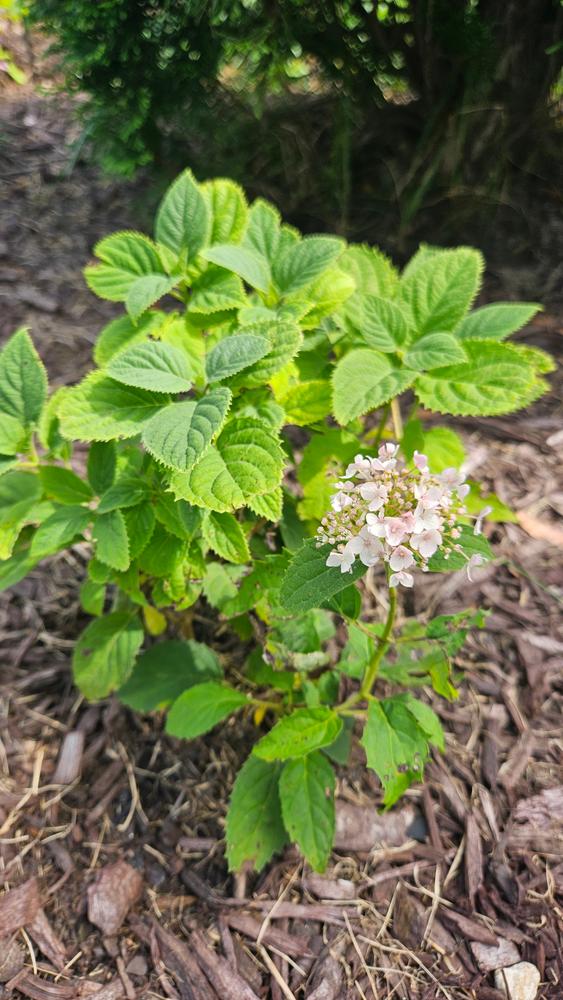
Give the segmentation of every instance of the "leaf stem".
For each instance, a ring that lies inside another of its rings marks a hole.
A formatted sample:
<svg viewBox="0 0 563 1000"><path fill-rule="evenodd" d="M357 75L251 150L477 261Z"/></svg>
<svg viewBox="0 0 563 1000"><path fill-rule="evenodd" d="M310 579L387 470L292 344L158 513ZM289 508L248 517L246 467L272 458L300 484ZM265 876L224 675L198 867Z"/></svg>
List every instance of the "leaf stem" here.
<svg viewBox="0 0 563 1000"><path fill-rule="evenodd" d="M377 648L370 662L367 667L359 690L335 710L340 714L348 714L348 710L361 700L369 697L383 657L388 647L394 623L397 607L397 589L391 586L389 590L390 600L388 614L381 637L376 637Z"/></svg>
<svg viewBox="0 0 563 1000"><path fill-rule="evenodd" d="M397 443L401 442L403 435L403 424L399 402L397 396L391 400L390 407L391 405L391 414L393 422L394 432Z"/></svg>

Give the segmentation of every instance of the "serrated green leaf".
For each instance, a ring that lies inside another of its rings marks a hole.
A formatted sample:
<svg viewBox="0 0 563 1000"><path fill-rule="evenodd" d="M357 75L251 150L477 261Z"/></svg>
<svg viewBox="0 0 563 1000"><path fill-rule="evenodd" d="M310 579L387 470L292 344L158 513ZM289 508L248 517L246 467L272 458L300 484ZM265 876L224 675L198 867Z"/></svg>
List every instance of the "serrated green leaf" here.
<svg viewBox="0 0 563 1000"><path fill-rule="evenodd" d="M244 494L229 471L223 458L214 445L208 448L203 457L189 473L173 473L170 479L170 485L175 496L201 507L220 512L232 511L244 505L245 499Z"/></svg>
<svg viewBox="0 0 563 1000"><path fill-rule="evenodd" d="M92 499L93 493L89 485L85 482L71 470L57 466L40 466L39 475L45 494L50 498L64 504L78 504L85 503Z"/></svg>
<svg viewBox="0 0 563 1000"><path fill-rule="evenodd" d="M282 769L279 784L279 791L284 824L291 838L299 847L305 858L316 871L323 872L326 868L334 840L335 824L334 794L335 780L333 768L325 756L316 751L302 758L288 761Z"/></svg>
<svg viewBox="0 0 563 1000"><path fill-rule="evenodd" d="M25 428L21 421L9 414L0 412L0 455L5 456L10 456L15 455L22 450L26 441L27 433Z"/></svg>
<svg viewBox="0 0 563 1000"><path fill-rule="evenodd" d="M207 546L218 555L229 562L242 565L250 560L250 554L246 537L239 523L231 513L209 512L203 523L203 537Z"/></svg>
<svg viewBox="0 0 563 1000"><path fill-rule="evenodd" d="M113 357L122 351L135 345L146 341L151 333L161 321L162 314L154 313L146 313L134 324L129 316L125 315L113 320L104 327L98 336L94 347L93 356L96 363L101 367L109 363Z"/></svg>
<svg viewBox="0 0 563 1000"><path fill-rule="evenodd" d="M145 343L133 346L121 352L107 365L107 374L117 381L126 385L167 393L187 392L191 387L193 378L186 354L170 344L152 341Z"/></svg>
<svg viewBox="0 0 563 1000"><path fill-rule="evenodd" d="M415 341L404 356L404 363L407 367L416 371L425 371L459 363L466 362L466 353L453 334L436 332L427 334Z"/></svg>
<svg viewBox="0 0 563 1000"><path fill-rule="evenodd" d="M452 429L444 427L435 427L425 432L421 450L427 455L429 467L432 473L439 473L450 467L460 468L465 460L465 450L462 440Z"/></svg>
<svg viewBox="0 0 563 1000"><path fill-rule="evenodd" d="M394 700L390 699L387 703L373 700L369 701L367 718L361 741L365 751L368 765L379 777L384 789L384 805L391 806L416 778L422 777L422 768L427 755L427 743L413 716L403 707L396 706L396 710L389 710L388 705Z"/></svg>
<svg viewBox="0 0 563 1000"><path fill-rule="evenodd" d="M408 317L398 303L375 295L361 295L357 293L349 300L343 310L346 325L357 331L369 346L386 353L393 353L406 341L409 333Z"/></svg>
<svg viewBox="0 0 563 1000"><path fill-rule="evenodd" d="M460 537L455 541L460 551L451 551L447 557L443 550L439 549L428 561L429 572L452 572L465 568L472 555L479 555L484 563L489 561L495 556L486 538L481 534L475 535L472 527L465 525L458 526Z"/></svg>
<svg viewBox="0 0 563 1000"><path fill-rule="evenodd" d="M329 708L320 707L308 709L299 709L280 719L270 731L256 745L253 752L256 756L268 761L298 758L333 743L338 736L342 727L342 720Z"/></svg>
<svg viewBox="0 0 563 1000"><path fill-rule="evenodd" d="M332 391L330 382L326 380L313 380L302 382L292 387L281 398L281 402L285 411L285 423L306 426L320 421L330 414L332 402Z"/></svg>
<svg viewBox="0 0 563 1000"><path fill-rule="evenodd" d="M84 268L84 275L89 288L100 297L112 301L125 301L133 285L141 276L150 275L157 276L165 273L156 245L147 237L140 233L129 231L115 233L101 240L94 248L94 253L102 263Z"/></svg>
<svg viewBox="0 0 563 1000"><path fill-rule="evenodd" d="M467 311L478 292L484 264L481 254L476 250L464 247L450 250L441 250L426 257L415 270L403 276L399 285L398 298L410 308L418 337L428 333L453 331Z"/></svg>
<svg viewBox="0 0 563 1000"><path fill-rule="evenodd" d="M202 684L197 684L181 694L173 703L166 721L166 732L173 736L186 739L192 739L208 731L235 711L248 704L248 697L241 692L222 684L207 682Z"/></svg>
<svg viewBox="0 0 563 1000"><path fill-rule="evenodd" d="M142 435L143 444L156 459L171 468L181 472L189 471L203 455L224 422L231 400L231 391L223 386L212 390L196 402L189 400L173 404L161 410L145 428Z"/></svg>
<svg viewBox="0 0 563 1000"><path fill-rule="evenodd" d="M106 491L102 494L97 510L97 514L103 514L117 509L135 506L140 503L147 497L148 489L144 481L134 476L122 476Z"/></svg>
<svg viewBox="0 0 563 1000"><path fill-rule="evenodd" d="M149 712L172 702L186 690L203 681L222 678L222 670L217 657L213 650L204 644L191 640L168 640L156 644L144 652L138 659L130 677L117 693L120 700L129 707L140 712Z"/></svg>
<svg viewBox="0 0 563 1000"><path fill-rule="evenodd" d="M282 819L278 787L280 765L266 762L251 755L241 769L233 787L226 822L227 858L230 871L238 871L245 862L251 862L256 870L261 870L274 854L282 849L287 839Z"/></svg>
<svg viewBox="0 0 563 1000"><path fill-rule="evenodd" d="M209 382L220 381L248 367L265 356L270 350L271 344L268 338L248 333L243 333L224 338L208 353L206 360L206 372Z"/></svg>
<svg viewBox="0 0 563 1000"><path fill-rule="evenodd" d="M219 244L208 248L201 254L205 259L236 274L251 287L267 293L270 286L271 278L270 268L267 260L256 251L244 246L228 244Z"/></svg>
<svg viewBox="0 0 563 1000"><path fill-rule="evenodd" d="M178 282L179 278L169 278L168 276L155 274L139 277L133 282L127 294L125 302L127 312L134 322L148 309L174 288Z"/></svg>
<svg viewBox="0 0 563 1000"><path fill-rule="evenodd" d="M333 378L333 412L339 423L345 426L357 417L382 405L408 388L416 377L416 373L406 368L397 368L393 366L387 355L368 348L360 348L350 352L339 361L335 368Z"/></svg>
<svg viewBox="0 0 563 1000"><path fill-rule="evenodd" d="M207 316L211 313L211 318L215 321L213 314L238 309L246 303L246 297L243 285L239 277L218 266L211 265L193 282L192 291L188 306L188 316L193 319L193 313L201 314Z"/></svg>
<svg viewBox="0 0 563 1000"><path fill-rule="evenodd" d="M314 236L309 236L298 242L293 243L275 258L273 265L273 276L276 286L282 295L289 294L296 291L313 281L339 257L344 247L344 242L334 237Z"/></svg>
<svg viewBox="0 0 563 1000"><path fill-rule="evenodd" d="M445 739L443 729L439 718L430 706L407 693L401 697L410 714L414 717L430 743L436 746L443 752L445 749Z"/></svg>
<svg viewBox="0 0 563 1000"><path fill-rule="evenodd" d="M498 302L480 308L473 311L462 320L456 331L456 336L463 341L470 339L490 339L501 340L525 326L538 312L542 310L542 306L536 303L524 303Z"/></svg>
<svg viewBox="0 0 563 1000"><path fill-rule="evenodd" d="M490 341L468 340L463 342L468 361L463 363L436 369L431 373L419 376L414 390L425 407L436 411L462 415L495 415L523 407L540 395L544 387L526 357L516 345Z"/></svg>
<svg viewBox="0 0 563 1000"><path fill-rule="evenodd" d="M154 415L169 402L166 396L137 388L125 386L99 372L92 372L80 384L68 391L61 403L59 414L62 433L66 438L87 441L108 441L114 439L126 439L138 435Z"/></svg>
<svg viewBox="0 0 563 1000"><path fill-rule="evenodd" d="M114 569L122 572L128 569L130 561L128 537L124 517L120 510L115 509L96 516L93 527L92 536L95 543L95 553L98 560Z"/></svg>
<svg viewBox="0 0 563 1000"><path fill-rule="evenodd" d="M374 295L386 298L393 298L398 282L398 273L388 258L376 248L361 244L347 246L337 265L354 278L357 293L365 295Z"/></svg>
<svg viewBox="0 0 563 1000"><path fill-rule="evenodd" d="M301 314L296 315L302 328L315 330L324 318L331 315L351 297L355 290L355 283L351 275L342 270L338 267L332 266L325 271L309 286L286 299L286 306L293 305L299 308Z"/></svg>
<svg viewBox="0 0 563 1000"><path fill-rule="evenodd" d="M175 500L171 493L167 492L158 496L154 505L154 510L157 520L166 527L170 533L183 540L191 540L201 531L202 513L200 509L192 506L183 500Z"/></svg>
<svg viewBox="0 0 563 1000"><path fill-rule="evenodd" d="M367 571L358 559L349 573L342 573L338 567L326 567L326 558L333 549L328 545L317 547L316 539L310 539L295 554L284 577L280 593L280 602L288 611L302 612L312 608L317 608L334 595L358 579Z"/></svg>
<svg viewBox="0 0 563 1000"><path fill-rule="evenodd" d="M282 487L278 487L271 492L264 494L255 496L247 499L246 506L257 515L273 522L278 522L282 516L283 498Z"/></svg>
<svg viewBox="0 0 563 1000"><path fill-rule="evenodd" d="M30 554L33 559L37 560L54 553L71 544L75 537L82 534L92 519L92 513L84 507L68 505L57 510L46 519L38 528L31 543Z"/></svg>
<svg viewBox="0 0 563 1000"><path fill-rule="evenodd" d="M155 226L156 239L177 254L187 251L187 258L190 263L200 251L209 241L212 224L207 199L195 180L191 171L187 168L172 184L167 191L158 209Z"/></svg>
<svg viewBox="0 0 563 1000"><path fill-rule="evenodd" d="M80 586L79 596L81 606L85 612L96 617L102 615L106 596L106 588L105 584L97 583L90 579L85 579Z"/></svg>
<svg viewBox="0 0 563 1000"><path fill-rule="evenodd" d="M144 636L143 629L137 616L127 612L115 612L90 623L80 637L75 647L73 658L73 670L75 682L84 695L91 700L102 698L123 684L130 674Z"/></svg>
<svg viewBox="0 0 563 1000"><path fill-rule="evenodd" d="M47 379L44 367L27 331L22 329L12 335L0 352L0 415L5 414L16 419L25 426L38 422L47 394Z"/></svg>
<svg viewBox="0 0 563 1000"><path fill-rule="evenodd" d="M115 476L117 458L115 444L112 440L108 442L96 442L92 443L89 450L87 466L88 479L97 496L103 494L113 483Z"/></svg>
<svg viewBox="0 0 563 1000"><path fill-rule="evenodd" d="M301 348L303 341L303 336L299 328L294 323L278 322L256 324L244 328L244 335L250 334L267 338L271 345L269 351L265 356L243 371L233 376L229 383L233 389L243 387L249 388L261 386L270 381L273 376L288 364Z"/></svg>
<svg viewBox="0 0 563 1000"><path fill-rule="evenodd" d="M244 245L256 251L271 264L276 256L279 247L281 216L274 206L262 199L257 199L251 206L249 210L247 227L244 239Z"/></svg>
<svg viewBox="0 0 563 1000"><path fill-rule="evenodd" d="M246 498L271 492L280 484L283 472L285 457L278 438L269 427L259 420L245 418L231 418L223 429L217 442L218 449L231 475Z"/></svg>
<svg viewBox="0 0 563 1000"><path fill-rule="evenodd" d="M0 560L0 593L14 586L27 576L34 567L38 561L30 557L28 549L22 549L21 551L14 553L11 557Z"/></svg>
<svg viewBox="0 0 563 1000"><path fill-rule="evenodd" d="M240 186L231 180L220 178L204 182L201 186L201 190L208 203L211 219L210 243L238 243L242 238L247 224L248 208L244 192Z"/></svg>
<svg viewBox="0 0 563 1000"><path fill-rule="evenodd" d="M148 543L137 557L139 568L149 575L157 577L164 577L172 575L183 562L186 554L187 543L170 534L160 524L156 524Z"/></svg>
<svg viewBox="0 0 563 1000"><path fill-rule="evenodd" d="M130 558L133 560L137 558L147 546L151 540L155 525L155 514L152 505L148 502L144 502L126 511L125 516L126 529L129 541Z"/></svg>

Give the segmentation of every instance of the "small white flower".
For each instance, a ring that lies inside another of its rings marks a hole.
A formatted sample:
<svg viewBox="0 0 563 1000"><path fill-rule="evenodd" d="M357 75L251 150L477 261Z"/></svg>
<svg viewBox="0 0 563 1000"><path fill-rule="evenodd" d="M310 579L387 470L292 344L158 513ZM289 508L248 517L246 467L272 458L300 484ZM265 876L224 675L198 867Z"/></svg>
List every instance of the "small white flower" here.
<svg viewBox="0 0 563 1000"><path fill-rule="evenodd" d="M353 550L359 557L362 563L368 567L375 565L379 560L383 552L383 547L380 541L370 533L368 528L365 524L359 534L346 545L352 546Z"/></svg>
<svg viewBox="0 0 563 1000"><path fill-rule="evenodd" d="M468 579L473 583L473 578L471 574L472 569L480 566L484 563L484 559L482 555L478 553L474 553L467 562L466 569Z"/></svg>
<svg viewBox="0 0 563 1000"><path fill-rule="evenodd" d="M474 529L474 535L480 535L482 532L482 523L485 517L492 512L492 506L486 506L479 514L476 519Z"/></svg>
<svg viewBox="0 0 563 1000"><path fill-rule="evenodd" d="M448 489L452 490L462 485L463 481L463 476L455 467L448 467L439 474L438 478L443 485Z"/></svg>
<svg viewBox="0 0 563 1000"><path fill-rule="evenodd" d="M333 495L330 502L333 510L336 512L340 512L352 503L351 497L345 491L339 491Z"/></svg>
<svg viewBox="0 0 563 1000"><path fill-rule="evenodd" d="M356 476L362 479L367 479L371 478L372 465L370 459L359 454L355 456L354 462L348 465L345 476L347 479Z"/></svg>
<svg viewBox="0 0 563 1000"><path fill-rule="evenodd" d="M437 529L441 523L441 519L434 509L424 506L421 500L414 511L414 522L413 533L417 535L425 531L432 529Z"/></svg>
<svg viewBox="0 0 563 1000"><path fill-rule="evenodd" d="M366 522L370 534L378 538L384 538L386 534L386 529L384 519L380 516L373 513L366 513Z"/></svg>
<svg viewBox="0 0 563 1000"><path fill-rule="evenodd" d="M398 545L394 550L389 560L389 564L392 570L396 572L410 567L415 564L415 559L411 550L402 545Z"/></svg>
<svg viewBox="0 0 563 1000"><path fill-rule="evenodd" d="M407 533L405 525L401 517L385 517L385 537L389 545L395 546L400 544L405 538Z"/></svg>
<svg viewBox="0 0 563 1000"><path fill-rule="evenodd" d="M349 543L347 543L342 550L338 549L334 549L328 556L325 564L330 567L340 567L341 573L351 572L355 559L355 554L348 550Z"/></svg>
<svg viewBox="0 0 563 1000"><path fill-rule="evenodd" d="M467 495L468 495L470 491L470 487L467 483L463 483L455 489L460 500L464 500Z"/></svg>
<svg viewBox="0 0 563 1000"><path fill-rule="evenodd" d="M397 573L393 573L390 577L389 583L391 587L396 587L400 585L411 588L414 583L413 575L407 572L401 571Z"/></svg>
<svg viewBox="0 0 563 1000"><path fill-rule="evenodd" d="M416 449L413 456L413 461L415 465L419 471L424 472L428 472L428 459L426 455L418 452Z"/></svg>
<svg viewBox="0 0 563 1000"><path fill-rule="evenodd" d="M371 482L366 482L359 486L359 492L362 498L368 502L368 507L369 511L377 511L384 505L388 497L387 490L382 485Z"/></svg>
<svg viewBox="0 0 563 1000"><path fill-rule="evenodd" d="M442 538L440 532L434 529L429 529L417 534L413 535L411 539L411 546L420 554L422 558L427 559L431 557L437 550L441 544Z"/></svg>

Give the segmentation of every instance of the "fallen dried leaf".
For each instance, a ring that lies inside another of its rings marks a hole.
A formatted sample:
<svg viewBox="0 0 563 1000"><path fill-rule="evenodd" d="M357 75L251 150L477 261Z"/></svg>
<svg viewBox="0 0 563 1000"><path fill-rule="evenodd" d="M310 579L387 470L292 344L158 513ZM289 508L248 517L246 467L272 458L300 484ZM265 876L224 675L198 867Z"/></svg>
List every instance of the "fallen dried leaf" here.
<svg viewBox="0 0 563 1000"><path fill-rule="evenodd" d="M102 930L105 935L113 935L118 931L129 910L141 896L143 888L143 881L140 873L125 861L119 861L113 864L108 865L100 871L96 879L88 888L88 919Z"/></svg>

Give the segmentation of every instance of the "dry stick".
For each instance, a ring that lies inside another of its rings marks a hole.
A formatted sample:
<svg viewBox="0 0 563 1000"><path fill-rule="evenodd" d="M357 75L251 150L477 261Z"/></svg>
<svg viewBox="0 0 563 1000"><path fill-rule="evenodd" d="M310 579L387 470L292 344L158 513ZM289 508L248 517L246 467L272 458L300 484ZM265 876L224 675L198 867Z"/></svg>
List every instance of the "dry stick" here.
<svg viewBox="0 0 563 1000"><path fill-rule="evenodd" d="M269 955L265 948L261 945L259 951L262 958L269 971L278 984L282 992L287 999L288 1000L296 1000L295 996L283 979L277 967Z"/></svg>
<svg viewBox="0 0 563 1000"><path fill-rule="evenodd" d="M371 972L367 965L366 960L360 948L350 922L346 911L343 911L348 932L355 950L360 960L361 965L365 972L371 987L373 993L376 998L377 992L376 985L371 974Z"/></svg>

